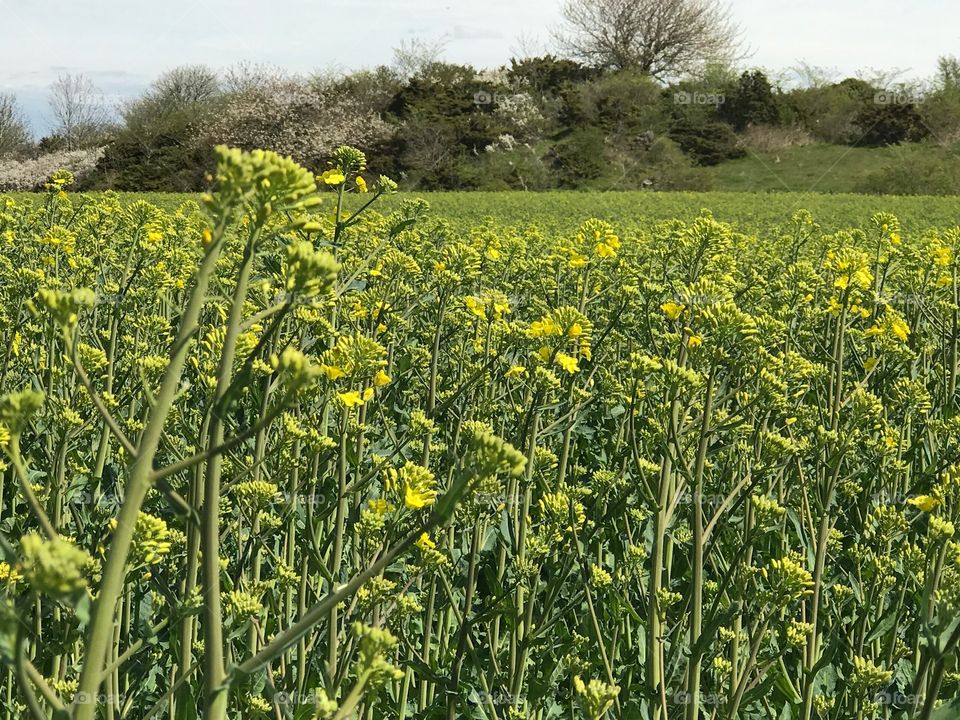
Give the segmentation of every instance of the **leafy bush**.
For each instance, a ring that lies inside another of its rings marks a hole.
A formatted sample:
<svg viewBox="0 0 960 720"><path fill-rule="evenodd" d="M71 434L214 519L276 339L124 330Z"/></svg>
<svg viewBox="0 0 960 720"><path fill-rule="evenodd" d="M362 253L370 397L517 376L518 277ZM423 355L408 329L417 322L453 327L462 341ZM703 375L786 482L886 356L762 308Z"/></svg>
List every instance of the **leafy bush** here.
<svg viewBox="0 0 960 720"><path fill-rule="evenodd" d="M860 79L849 78L840 82L820 87L803 88L792 92L785 96L784 100L797 121L818 140L838 144L856 144L862 137L862 130L857 122L859 116L867 108L873 105L879 89Z"/></svg>
<svg viewBox="0 0 960 720"><path fill-rule="evenodd" d="M551 162L561 187L578 187L589 181L599 178L607 171L606 154L606 137L601 129L593 127L575 130L554 144L551 153Z"/></svg>
<svg viewBox="0 0 960 720"><path fill-rule="evenodd" d="M607 136L615 139L639 135L646 132L663 132L667 123L667 114L661 88L649 78L631 70L605 75L577 86L568 93L566 107L559 121L570 128L596 127L604 131Z"/></svg>
<svg viewBox="0 0 960 720"><path fill-rule="evenodd" d="M742 74L730 95L721 106L720 115L738 131L742 131L753 125L763 125L774 126L780 123L781 117L780 101L765 74L760 69Z"/></svg>
<svg viewBox="0 0 960 720"><path fill-rule="evenodd" d="M708 120L698 121L692 118L683 118L674 122L669 132L669 137L699 165L715 165L727 160L739 158L746 154L738 136L728 124L717 120Z"/></svg>

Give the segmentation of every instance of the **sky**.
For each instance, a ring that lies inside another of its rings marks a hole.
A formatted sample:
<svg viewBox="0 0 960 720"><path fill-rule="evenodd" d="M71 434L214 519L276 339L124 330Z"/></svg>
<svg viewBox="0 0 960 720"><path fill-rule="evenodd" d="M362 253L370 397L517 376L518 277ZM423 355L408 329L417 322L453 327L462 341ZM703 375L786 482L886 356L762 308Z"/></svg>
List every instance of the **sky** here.
<svg viewBox="0 0 960 720"><path fill-rule="evenodd" d="M390 62L395 46L415 38L444 43L443 60L496 68L513 55L549 49L551 28L559 27L561 0L285 0L281 2L242 0L80 0L52 5L34 0L0 0L0 92L15 92L36 134L50 129L46 87L62 72L84 73L92 79L111 106L136 95L165 70L177 65L202 63L218 69L242 61L268 64L299 73L328 69L351 70ZM933 74L938 56L960 53L960 4L953 0L731 0L732 15L741 27L749 55L742 64L782 74L802 61L834 71L840 79L866 69L899 69L905 77L924 78Z"/></svg>

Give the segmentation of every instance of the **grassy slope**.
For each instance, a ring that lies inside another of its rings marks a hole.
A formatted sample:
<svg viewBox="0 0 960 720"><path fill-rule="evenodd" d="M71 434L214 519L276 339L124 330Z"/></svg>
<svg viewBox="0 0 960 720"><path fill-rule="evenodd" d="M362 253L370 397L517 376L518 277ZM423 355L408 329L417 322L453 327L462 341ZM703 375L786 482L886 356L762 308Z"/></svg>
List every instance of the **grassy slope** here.
<svg viewBox="0 0 960 720"><path fill-rule="evenodd" d="M890 165L914 161L920 157L945 156L942 148L923 144L909 144L876 148L853 147L819 144L789 148L775 153L750 153L741 159L702 169L714 189L732 191L861 192L865 177Z"/></svg>

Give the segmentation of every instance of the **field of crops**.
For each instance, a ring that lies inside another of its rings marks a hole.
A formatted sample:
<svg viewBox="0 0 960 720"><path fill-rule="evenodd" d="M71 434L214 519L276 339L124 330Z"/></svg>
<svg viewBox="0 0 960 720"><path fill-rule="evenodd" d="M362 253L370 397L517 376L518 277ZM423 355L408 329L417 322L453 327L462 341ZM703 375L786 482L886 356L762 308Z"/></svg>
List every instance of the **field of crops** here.
<svg viewBox="0 0 960 720"><path fill-rule="evenodd" d="M870 230L872 215L883 212L895 215L904 231L917 234L932 228L947 229L960 225L960 208L955 198L923 196L877 196L850 194L804 193L678 192L509 192L400 192L382 199L377 209L388 214L410 200L426 200L433 216L445 219L455 230L465 233L490 221L495 228L522 231L532 227L551 233L572 233L588 218L597 218L615 225L620 232L650 230L654 223L676 219L691 222L705 209L709 209L720 222L733 223L739 232L767 237L792 230L794 213L802 209L811 213L818 224L827 232L849 229ZM197 195L169 193L116 193L108 196L124 207L140 199L172 212L184 202L200 201ZM356 210L364 201L347 197L346 211ZM10 195L18 201L30 201L30 194ZM105 194L88 194L86 199L103 199Z"/></svg>
<svg viewBox="0 0 960 720"><path fill-rule="evenodd" d="M855 196L580 194L395 195L392 182L367 172L360 152L341 147L330 170L318 177L272 154L221 150L212 194L192 198L72 194L68 174L55 175L43 195L0 198L0 660L0 718L217 720L240 718L733 720L952 719L960 716L960 517L960 287L956 201Z"/></svg>

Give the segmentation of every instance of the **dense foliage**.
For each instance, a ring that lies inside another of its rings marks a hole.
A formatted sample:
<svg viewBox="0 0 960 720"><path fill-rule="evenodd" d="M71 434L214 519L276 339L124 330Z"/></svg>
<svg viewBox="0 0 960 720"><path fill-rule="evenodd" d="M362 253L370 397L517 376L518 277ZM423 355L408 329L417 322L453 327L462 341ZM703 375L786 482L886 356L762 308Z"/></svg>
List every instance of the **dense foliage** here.
<svg viewBox="0 0 960 720"><path fill-rule="evenodd" d="M931 149L932 163L951 167L951 150L960 140L960 93L951 59L945 58L936 77L925 83L897 83L884 76L831 80L814 73L798 81L779 81L762 71L712 63L667 84L633 66L615 70L547 55L510 60L510 64L490 71L426 58L407 72L385 66L351 73L296 76L263 68L239 67L218 73L199 65L172 69L124 107L115 125L83 136L101 152L93 172L76 173L83 189L199 191L214 164L213 148L221 143L249 150L262 147L290 156L313 171L322 169L336 147L350 140L407 190L692 189L726 188L707 168L749 155L763 155L765 164L776 166L783 151L806 145L873 147L905 145ZM887 193L960 194L957 173L914 170L908 156L902 162L872 169L855 190ZM34 190L44 182L50 162L8 169L9 161L0 162L0 176L17 179L12 189ZM64 139L65 130L44 138L32 152L19 142L0 148L0 160L76 147ZM843 173L843 154L820 174ZM25 177L28 166L39 170Z"/></svg>
<svg viewBox="0 0 960 720"><path fill-rule="evenodd" d="M4 717L339 718L868 718L956 716L960 631L960 452L957 230L907 230L891 214L876 214L860 229L825 232L805 210L784 219L783 230L742 233L705 212L690 221L636 223L623 230L597 218L566 227L465 226L431 214L424 201L406 200L380 215L367 208L395 185L367 174L362 153L339 147L319 176L273 154L219 150L213 193L168 212L142 201L68 194L69 174L55 174L44 197L0 199L0 443L5 457L0 478L0 655Z"/></svg>

